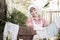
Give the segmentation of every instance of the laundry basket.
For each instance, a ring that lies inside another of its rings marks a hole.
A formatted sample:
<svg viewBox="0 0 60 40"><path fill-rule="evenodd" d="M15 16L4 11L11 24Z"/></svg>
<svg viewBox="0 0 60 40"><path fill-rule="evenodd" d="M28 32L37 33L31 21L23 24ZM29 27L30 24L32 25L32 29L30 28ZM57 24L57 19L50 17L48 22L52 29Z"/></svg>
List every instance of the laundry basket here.
<svg viewBox="0 0 60 40"><path fill-rule="evenodd" d="M21 40L32 40L34 35L36 34L36 31L29 27L20 27L19 30L17 38L17 40L23 39Z"/></svg>

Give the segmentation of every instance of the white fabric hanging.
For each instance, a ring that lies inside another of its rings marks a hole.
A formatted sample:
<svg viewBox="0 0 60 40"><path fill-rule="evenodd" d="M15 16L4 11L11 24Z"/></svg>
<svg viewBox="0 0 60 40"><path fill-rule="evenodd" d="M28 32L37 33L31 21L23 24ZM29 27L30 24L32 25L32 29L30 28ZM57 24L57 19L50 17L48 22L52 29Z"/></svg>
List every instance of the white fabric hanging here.
<svg viewBox="0 0 60 40"><path fill-rule="evenodd" d="M60 26L60 17L59 17L51 23L46 30L48 34L49 39L50 38L56 36L58 34Z"/></svg>
<svg viewBox="0 0 60 40"><path fill-rule="evenodd" d="M41 24L35 24L34 20L33 22L34 26L34 30L36 30L36 35L34 35L33 40L37 40L45 38L47 38L47 32L45 27L41 27L43 26L41 21Z"/></svg>
<svg viewBox="0 0 60 40"><path fill-rule="evenodd" d="M17 40L18 31L19 29L19 25L14 24L9 22L6 22L3 35L3 40L6 40L6 38L8 35L9 32L11 35L11 40Z"/></svg>
<svg viewBox="0 0 60 40"><path fill-rule="evenodd" d="M57 28L60 28L60 16L55 20L54 21L55 25L56 23Z"/></svg>
<svg viewBox="0 0 60 40"><path fill-rule="evenodd" d="M58 29L55 23L53 21L48 27L46 30L47 32L48 38L55 37L53 36L57 35L58 31Z"/></svg>

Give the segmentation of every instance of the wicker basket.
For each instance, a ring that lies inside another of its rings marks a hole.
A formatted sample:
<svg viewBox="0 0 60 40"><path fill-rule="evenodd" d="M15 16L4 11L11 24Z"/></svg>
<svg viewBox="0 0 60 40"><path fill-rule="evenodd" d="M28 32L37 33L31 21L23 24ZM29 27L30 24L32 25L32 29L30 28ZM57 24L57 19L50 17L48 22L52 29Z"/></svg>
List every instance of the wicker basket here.
<svg viewBox="0 0 60 40"><path fill-rule="evenodd" d="M21 39L26 40L32 40L34 35L36 34L36 31L29 27L20 27L19 30L17 38L17 40Z"/></svg>

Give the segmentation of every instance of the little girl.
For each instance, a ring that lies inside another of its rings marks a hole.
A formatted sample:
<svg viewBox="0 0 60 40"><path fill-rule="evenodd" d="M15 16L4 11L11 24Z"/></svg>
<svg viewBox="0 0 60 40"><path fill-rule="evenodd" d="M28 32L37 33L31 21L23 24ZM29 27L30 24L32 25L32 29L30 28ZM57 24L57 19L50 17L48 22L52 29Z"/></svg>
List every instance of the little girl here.
<svg viewBox="0 0 60 40"><path fill-rule="evenodd" d="M37 40L47 38L47 33L45 27L42 26L45 26L46 22L41 16L37 15L38 14L37 7L32 5L32 7L31 5L28 9L28 11L31 17L29 18L28 19L26 23L27 26L33 28L35 31L36 29L36 35L34 35L33 40Z"/></svg>

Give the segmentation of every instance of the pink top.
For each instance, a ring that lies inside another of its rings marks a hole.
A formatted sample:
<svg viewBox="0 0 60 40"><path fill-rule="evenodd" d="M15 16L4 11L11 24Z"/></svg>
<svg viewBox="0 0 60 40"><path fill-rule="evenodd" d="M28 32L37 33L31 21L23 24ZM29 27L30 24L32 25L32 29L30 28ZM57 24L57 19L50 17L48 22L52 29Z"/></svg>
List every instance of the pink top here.
<svg viewBox="0 0 60 40"><path fill-rule="evenodd" d="M34 19L32 18L34 17L30 17L30 19L29 17L26 23L27 26L33 28L34 28L33 19L35 23L36 24L41 24L42 21L42 27L46 22L43 18L39 18L39 21L38 19L37 21L38 18Z"/></svg>

